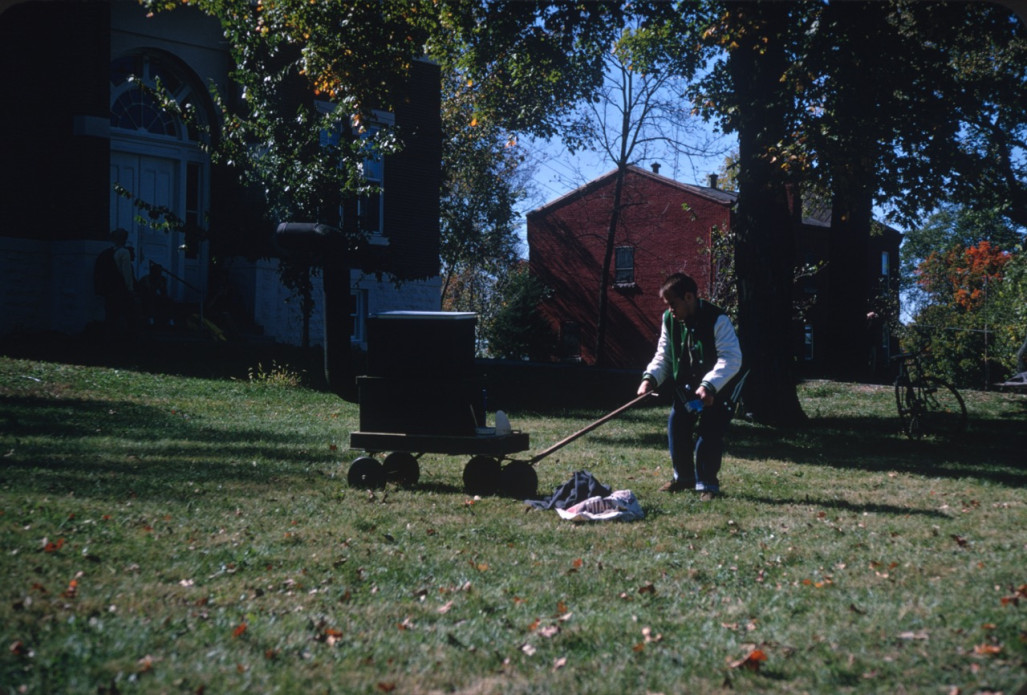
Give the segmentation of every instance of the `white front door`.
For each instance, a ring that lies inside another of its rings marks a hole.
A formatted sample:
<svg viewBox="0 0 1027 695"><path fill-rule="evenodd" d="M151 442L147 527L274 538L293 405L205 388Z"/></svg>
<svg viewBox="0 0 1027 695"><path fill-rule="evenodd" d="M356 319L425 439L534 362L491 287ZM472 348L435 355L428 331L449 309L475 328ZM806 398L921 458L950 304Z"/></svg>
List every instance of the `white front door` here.
<svg viewBox="0 0 1027 695"><path fill-rule="evenodd" d="M179 160L116 151L111 152L111 229L121 227L129 232L128 245L134 248L136 277L140 278L149 272L149 262L157 263L174 275L182 275L183 255L179 248L183 244L182 232L157 230L137 221L137 217L147 218L147 212L134 205L134 197L151 205L165 207L181 218L185 217L177 190ZM184 288L180 283L168 281L168 289L172 297L180 301L184 299ZM132 194L133 198L127 198L115 192L114 183Z"/></svg>

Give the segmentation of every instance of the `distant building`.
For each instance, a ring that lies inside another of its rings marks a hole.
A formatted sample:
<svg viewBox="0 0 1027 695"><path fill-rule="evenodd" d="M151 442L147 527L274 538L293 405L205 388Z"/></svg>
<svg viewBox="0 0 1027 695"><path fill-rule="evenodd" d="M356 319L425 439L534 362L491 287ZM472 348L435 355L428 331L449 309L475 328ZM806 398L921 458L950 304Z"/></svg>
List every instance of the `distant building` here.
<svg viewBox="0 0 1027 695"><path fill-rule="evenodd" d="M246 196L233 173L212 164L202 145L203 134L161 109L139 83L152 84L157 76L181 104L190 104L216 135L219 119L207 87L212 84L231 102L239 100L238 89L230 80L231 59L218 22L187 6L150 17L136 1L82 2L10 0L0 5L0 91L5 97L0 114L0 147L4 165L0 170L0 335L49 331L76 334L103 317L103 307L92 286L93 261L117 226L128 229L137 278L146 274L152 261L167 271L169 295L177 303L197 308L229 293L244 310L249 329L288 343L299 343L302 322L298 303L279 281L276 260L265 253L275 225L257 216L260 201ZM358 215L364 228L374 224L373 247L350 277L356 340L362 339L363 317L379 311L397 309L438 310L439 187L441 146L439 69L428 62L415 63L407 94L394 113L380 114L383 121L401 125L409 137L407 149L368 168L382 183L383 195L344 204L342 225ZM136 219L141 213L132 197L169 210L187 223L183 232L154 231ZM315 345L322 332L317 309L310 330ZM217 250L217 273L212 274L212 248ZM392 277L407 281L398 291Z"/></svg>
<svg viewBox="0 0 1027 695"><path fill-rule="evenodd" d="M687 185L636 166L629 166L623 185L621 218L615 232L610 277L604 366L642 370L652 356L660 330L660 318L665 307L658 295L659 286L670 272L683 271L693 276L706 297L718 279L711 248L718 234L730 230L736 194L718 189L713 175L708 186ZM559 337L560 352L553 359L596 364L595 343L601 270L611 214L616 171L612 171L527 214L530 269L553 293L540 308ZM830 247L830 224L810 217L796 223L796 266L820 267L816 273L798 278L793 293L806 310L793 321L794 353L799 372L811 376L827 373L831 357L823 351L819 337L827 328L826 318L831 310L825 265ZM898 232L885 228L883 234L872 237L867 299L869 307L876 307L882 294L897 303ZM888 356L895 346L885 321L868 319L868 360L887 370Z"/></svg>

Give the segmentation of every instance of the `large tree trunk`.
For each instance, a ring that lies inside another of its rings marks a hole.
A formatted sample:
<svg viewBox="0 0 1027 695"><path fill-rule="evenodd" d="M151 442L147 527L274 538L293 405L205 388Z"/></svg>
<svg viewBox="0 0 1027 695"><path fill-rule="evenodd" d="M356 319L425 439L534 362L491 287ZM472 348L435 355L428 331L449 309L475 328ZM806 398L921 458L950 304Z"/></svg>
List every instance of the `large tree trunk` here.
<svg viewBox="0 0 1027 695"><path fill-rule="evenodd" d="M305 265L319 264L323 274L324 350L324 374L329 387L344 400L358 402L358 393L351 341L354 325L352 299L350 288L350 270L353 260L344 237L335 228L315 223L286 223L279 225L275 235L275 246L283 256L305 259Z"/></svg>
<svg viewBox="0 0 1027 695"><path fill-rule="evenodd" d="M868 301L871 294L870 238L879 144L878 107L887 96L880 94L880 70L885 69L878 57L880 49L872 39L885 33L887 5L856 3L833 3L822 12L825 23L844 29L845 34L832 44L838 78L845 86L834 90L828 107L835 121L833 144L825 156L831 174L832 206L830 249L827 269L827 298L830 308L828 334L824 336L831 377L842 380L865 380L870 377L869 350L875 341L870 333L868 315L873 308Z"/></svg>
<svg viewBox="0 0 1027 695"><path fill-rule="evenodd" d="M869 329L869 244L872 216L872 192L867 183L873 176L873 171L857 166L849 170L848 176L836 176L832 204L831 239L828 268L828 293L831 308L827 341L831 376L836 379L850 381L863 381L870 377L868 354L873 342Z"/></svg>
<svg viewBox="0 0 1027 695"><path fill-rule="evenodd" d="M344 259L334 259L335 263L328 263L323 267L324 309L324 367L326 380L331 390L344 400L351 402L358 402L358 394L351 342L354 325L352 311L352 297L350 289L350 268Z"/></svg>
<svg viewBox="0 0 1027 695"><path fill-rule="evenodd" d="M595 351L596 365L601 367L605 362L605 339L608 321L609 283L617 230L621 209L621 204L626 168L624 163L620 161L616 177L613 203L604 252L604 259L600 279Z"/></svg>
<svg viewBox="0 0 1027 695"><path fill-rule="evenodd" d="M779 92L786 61L781 39L788 31L788 3L745 3L731 4L731 19L750 29L741 33L740 45L730 53L729 66L738 108L739 164L739 193L735 222L735 259L739 298L739 336L746 366L751 370L744 393L745 408L760 422L781 426L799 425L806 419L798 399L793 371L792 296L795 237L786 194L786 178L780 162L775 162L769 154L779 141L786 140L787 99Z"/></svg>

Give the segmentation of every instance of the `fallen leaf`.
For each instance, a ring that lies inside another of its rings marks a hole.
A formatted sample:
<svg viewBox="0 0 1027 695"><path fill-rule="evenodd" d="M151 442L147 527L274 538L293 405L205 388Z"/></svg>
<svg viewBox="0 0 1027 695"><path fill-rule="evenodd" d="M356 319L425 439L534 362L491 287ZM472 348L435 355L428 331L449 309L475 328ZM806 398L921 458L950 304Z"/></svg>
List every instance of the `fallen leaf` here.
<svg viewBox="0 0 1027 695"><path fill-rule="evenodd" d="M378 690L385 692L393 692L396 688L396 684L392 682L378 682L377 685Z"/></svg>
<svg viewBox="0 0 1027 695"><path fill-rule="evenodd" d="M560 657L555 660L553 666L553 672L565 666L567 662L567 657Z"/></svg>
<svg viewBox="0 0 1027 695"><path fill-rule="evenodd" d="M539 629L538 632L542 637L549 638L553 637L560 632L559 626L555 625L551 625L549 626L545 626Z"/></svg>
<svg viewBox="0 0 1027 695"><path fill-rule="evenodd" d="M246 631L248 627L246 622L241 623L234 629L232 634L233 638L238 638L243 635Z"/></svg>
<svg viewBox="0 0 1027 695"><path fill-rule="evenodd" d="M965 547L968 545L968 541L966 539L955 534L952 534L951 537L960 547Z"/></svg>
<svg viewBox="0 0 1027 695"><path fill-rule="evenodd" d="M979 645L975 645L973 652L979 655L996 655L1001 653L1003 649L1001 645L985 644L981 644Z"/></svg>
<svg viewBox="0 0 1027 695"><path fill-rule="evenodd" d="M733 669L744 668L753 671L758 671L761 663L767 660L767 655L761 649L755 649L742 659L730 662L729 667Z"/></svg>
<svg viewBox="0 0 1027 695"><path fill-rule="evenodd" d="M439 607L437 610L438 613L443 614L447 613L451 609L453 605L453 601L448 601L448 602Z"/></svg>
<svg viewBox="0 0 1027 695"><path fill-rule="evenodd" d="M527 655L530 656L534 655L536 651L536 648L530 644L526 643L521 646L521 651Z"/></svg>
<svg viewBox="0 0 1027 695"><path fill-rule="evenodd" d="M648 582L639 588L638 591L639 594L648 594L655 595L655 587L652 582Z"/></svg>

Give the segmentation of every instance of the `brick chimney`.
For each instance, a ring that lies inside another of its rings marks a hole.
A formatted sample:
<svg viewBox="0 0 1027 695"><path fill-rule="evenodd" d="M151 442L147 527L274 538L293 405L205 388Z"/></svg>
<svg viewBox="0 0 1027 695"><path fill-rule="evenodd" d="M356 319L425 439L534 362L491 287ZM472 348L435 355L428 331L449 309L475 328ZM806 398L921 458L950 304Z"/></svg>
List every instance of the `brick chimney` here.
<svg viewBox="0 0 1027 695"><path fill-rule="evenodd" d="M659 174L660 167L660 163L656 162L651 163L651 168L654 174Z"/></svg>
<svg viewBox="0 0 1027 695"><path fill-rule="evenodd" d="M715 172L708 175L708 187L713 189L717 189L718 185L718 176Z"/></svg>

